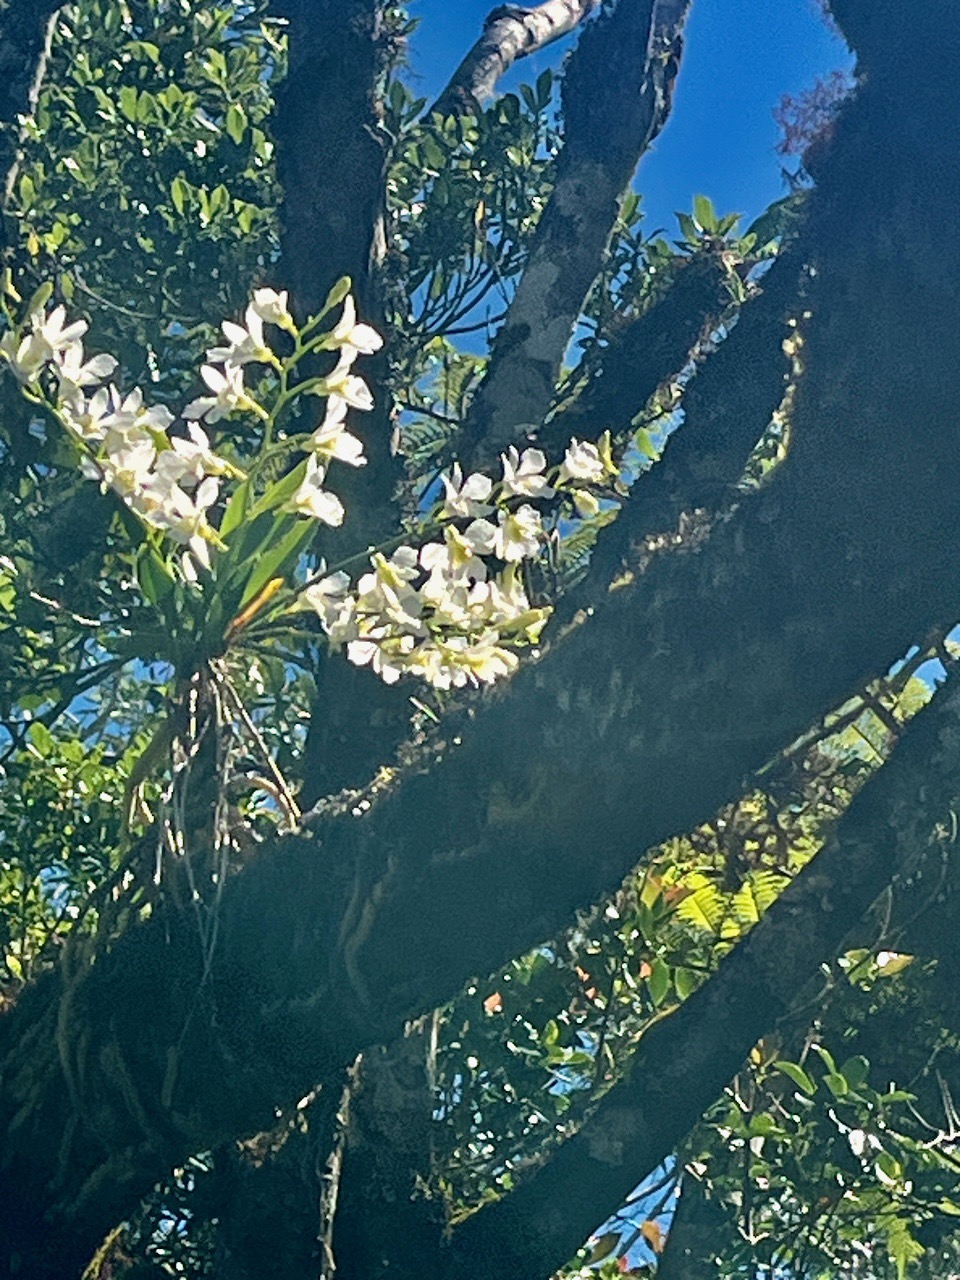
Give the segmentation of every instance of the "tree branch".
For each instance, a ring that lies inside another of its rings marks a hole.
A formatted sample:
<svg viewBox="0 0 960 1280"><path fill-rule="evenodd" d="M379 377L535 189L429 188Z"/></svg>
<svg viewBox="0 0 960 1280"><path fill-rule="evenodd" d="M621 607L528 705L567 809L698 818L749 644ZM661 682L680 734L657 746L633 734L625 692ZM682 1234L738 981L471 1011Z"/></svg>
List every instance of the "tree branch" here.
<svg viewBox="0 0 960 1280"><path fill-rule="evenodd" d="M551 403L562 358L584 300L601 267L622 196L641 157L666 121L680 51L680 36L688 5L674 0L622 0L614 9L586 27L569 61L561 90L565 129L554 189L540 220L528 260L503 325L495 341L487 374L474 399L464 431L464 454L469 461L491 461L499 451L540 423Z"/></svg>
<svg viewBox="0 0 960 1280"><path fill-rule="evenodd" d="M282 224L282 273L302 314L318 310L332 284L343 274L352 277L365 315L371 320L371 284L382 235L384 148L376 99L376 80L381 71L378 0L283 0L277 7L289 20L289 70L278 92L273 127L277 148L278 174L283 189Z"/></svg>
<svg viewBox="0 0 960 1280"><path fill-rule="evenodd" d="M442 1273L442 1260L437 1256L435 1273L429 1260L436 1254L443 1238L446 1214L442 1198L427 1195L431 1170L435 1099L436 1021L429 1014L408 1029L387 1048L376 1047L364 1054L359 1071L358 1087L352 1101L340 1195L334 1229L334 1252L337 1262L337 1280L393 1280Z"/></svg>
<svg viewBox="0 0 960 1280"><path fill-rule="evenodd" d="M384 258L385 136L381 128L377 86L383 64L380 0L282 0L278 7L289 19L289 69L277 93L273 130L277 148L278 177L282 186L280 278L289 288L299 316L319 311L331 286L342 276L350 276L362 318L384 333L385 317L379 269ZM391 499L401 473L398 460L390 454L390 404L386 388L387 360L385 350L365 363L364 375L380 386L375 412L358 416L350 428L363 440L369 465L342 477L339 489L352 515L339 548L345 554L391 536L397 525Z"/></svg>
<svg viewBox="0 0 960 1280"><path fill-rule="evenodd" d="M857 796L825 846L709 980L673 1014L646 1032L623 1080L609 1091L589 1120L529 1181L500 1201L468 1219L455 1235L451 1251L458 1264L444 1269L452 1280L527 1280L547 1276L569 1259L599 1222L620 1206L642 1175L666 1159L741 1066L753 1045L788 1013L793 996L842 945L844 940L894 876L911 870L922 848L935 840L934 827L956 801L960 760L960 688L952 687L916 719L890 760Z"/></svg>
<svg viewBox="0 0 960 1280"><path fill-rule="evenodd" d="M283 0L281 7L289 19L289 71L278 93L274 123L279 177L283 190L280 276L289 287L301 316L319 309L337 278L350 276L361 316L387 337L380 268L384 259L385 141L377 93L383 62L380 0ZM310 776L304 796L308 805L327 792L364 780L359 762L369 760L388 727L399 739L409 726L409 708L405 694L373 687L323 656L316 671L317 695L305 754ZM400 459L391 455L391 403L388 387L387 348L365 362L364 374L378 389L373 413L354 415L350 429L362 439L369 464L361 469L345 468L338 487L351 518L338 534L338 555L346 556L394 536L399 522L393 495L402 473Z"/></svg>
<svg viewBox="0 0 960 1280"><path fill-rule="evenodd" d="M957 613L953 566L960 519L956 405L960 400L960 247L942 236L960 200L959 107L946 76L917 103L917 87L891 76L867 84L839 124L801 251L817 261L803 358L808 369L794 410L792 452L776 479L700 543L654 559L645 575L606 597L595 616L483 706L438 766L410 778L363 819L327 822L316 840L286 840L264 851L225 887L217 950L204 958L189 920L158 911L93 957L71 949L66 967L27 991L0 1021L0 1124L8 1135L0 1194L17 1239L3 1242L35 1280L70 1276L137 1196L184 1156L269 1125L277 1101L294 1101L319 1081L335 1080L359 1048L394 1037L404 1019L444 1001L471 974L487 971L565 926L574 910L610 891L649 845L691 828L742 787L744 777L928 630ZM960 20L951 10L940 49L956 41Z"/></svg>
<svg viewBox="0 0 960 1280"><path fill-rule="evenodd" d="M533 8L525 8L508 4L498 6L487 16L481 36L467 54L428 114L457 115L475 110L476 105L492 97L498 81L515 62L542 49L571 32L598 7L599 0L546 0Z"/></svg>
<svg viewBox="0 0 960 1280"><path fill-rule="evenodd" d="M5 0L0 10L0 146L0 173L3 183L3 210L7 209L19 168L19 127L17 123L19 115L29 115L35 108L47 62L57 14L62 6L62 0ZM4 249L10 240L6 228L0 220L0 240Z"/></svg>
<svg viewBox="0 0 960 1280"><path fill-rule="evenodd" d="M599 356L587 383L570 405L554 415L536 436L537 444L551 457L561 458L571 436L596 440L605 429L624 431L666 379L678 375L687 363L706 326L715 325L730 301L722 265L713 254L678 261L675 277L666 292L643 313L613 334Z"/></svg>
<svg viewBox="0 0 960 1280"><path fill-rule="evenodd" d="M719 1235L726 1227L729 1231L729 1217L720 1206L706 1196L700 1180L685 1172L681 1179L679 1196L674 1214L669 1227L666 1244L657 1266L658 1280L700 1280L709 1275L718 1253Z"/></svg>
<svg viewBox="0 0 960 1280"><path fill-rule="evenodd" d="M663 458L635 483L617 520L600 531L585 577L559 602L556 621L562 625L582 610L594 609L607 596L611 582L643 557L644 543L653 535L674 535L683 514L702 508L715 514L728 505L749 458L783 400L790 365L782 349L789 312L799 310L798 253L790 251L776 262L765 277L761 296L742 306L735 328L699 369L683 395L684 421L667 442ZM582 436L590 420L590 398L570 425L570 435ZM607 398L601 381L597 395L602 405L592 421L602 427L611 421L602 412ZM640 343L631 339L625 356L636 347L641 369ZM621 402L628 406L634 401L624 393Z"/></svg>

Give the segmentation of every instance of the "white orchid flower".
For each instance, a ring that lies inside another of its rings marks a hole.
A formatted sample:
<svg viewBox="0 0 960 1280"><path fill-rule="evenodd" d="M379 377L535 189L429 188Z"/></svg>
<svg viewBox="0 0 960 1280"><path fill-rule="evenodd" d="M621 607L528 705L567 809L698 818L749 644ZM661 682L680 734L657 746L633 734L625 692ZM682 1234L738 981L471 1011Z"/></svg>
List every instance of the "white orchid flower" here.
<svg viewBox="0 0 960 1280"><path fill-rule="evenodd" d="M67 398L61 405L61 412L67 427L88 442L98 442L103 440L113 415L113 396L120 397L115 387L106 388L100 387L89 400L81 394Z"/></svg>
<svg viewBox="0 0 960 1280"><path fill-rule="evenodd" d="M200 484L207 475L220 476L235 474L235 468L228 462L213 452L207 435L197 423L188 423L189 438L175 437L170 440L170 448L161 451L157 459L156 472L162 482L181 485L189 488Z"/></svg>
<svg viewBox="0 0 960 1280"><path fill-rule="evenodd" d="M348 294L344 301L341 319L330 334L330 345L351 348L355 353L369 355L380 349L384 343L382 337L372 326L357 322L355 304L352 295Z"/></svg>
<svg viewBox="0 0 960 1280"><path fill-rule="evenodd" d="M323 489L323 482L325 478L325 468L314 455L308 458L304 479L290 501L290 508L297 513L309 516L333 527L338 527L342 524L345 514L342 503L336 495Z"/></svg>
<svg viewBox="0 0 960 1280"><path fill-rule="evenodd" d="M322 579L306 588L302 594L303 604L317 612L324 631L333 645L340 645L358 637L356 618L356 600L349 594L350 582L349 577L345 572L339 571Z"/></svg>
<svg viewBox="0 0 960 1280"><path fill-rule="evenodd" d="M444 577L451 582L458 582L466 578L483 581L487 575L486 565L481 556L492 551L496 538L496 527L484 520L476 520L462 533L453 526L447 526L444 530L444 543L429 543L420 550L420 564L431 575Z"/></svg>
<svg viewBox="0 0 960 1280"><path fill-rule="evenodd" d="M513 512L501 511L498 516L499 524L496 532L494 550L499 557L508 562L513 562L534 557L538 554L543 538L543 532L540 514L528 504L524 504Z"/></svg>
<svg viewBox="0 0 960 1280"><path fill-rule="evenodd" d="M325 460L334 459L355 467L365 465L367 460L363 453L363 444L361 440L347 431L344 420L348 404L339 396L331 395L328 400L326 413L323 423L312 433L305 448Z"/></svg>
<svg viewBox="0 0 960 1280"><path fill-rule="evenodd" d="M0 353L8 362L19 380L27 383L35 381L43 367L59 353L65 351L76 343L86 333L88 326L85 321L79 320L65 325L66 313L64 306L59 305L47 316L41 310L30 315L31 331L18 342L18 336L12 332L5 334L0 344Z"/></svg>
<svg viewBox="0 0 960 1280"><path fill-rule="evenodd" d="M449 518L467 518L487 515L492 509L488 502L493 486L492 479L481 473L473 473L464 480L462 470L459 463L454 463L450 475L444 474L441 477L445 492L445 497L442 507L442 513Z"/></svg>
<svg viewBox="0 0 960 1280"><path fill-rule="evenodd" d="M296 334L296 326L288 307L288 291L278 292L270 288L262 288L253 291L251 306L261 320L271 323L292 334Z"/></svg>
<svg viewBox="0 0 960 1280"><path fill-rule="evenodd" d="M207 360L212 363L221 363L238 366L253 362L271 363L274 359L273 354L265 342L263 332L263 318L252 304L246 309L244 326L228 320L223 321L221 327L229 345L225 347L216 347L207 351Z"/></svg>
<svg viewBox="0 0 960 1280"><path fill-rule="evenodd" d="M191 554L206 568L210 564L208 544L213 533L206 514L208 509L216 502L219 495L219 480L209 475L201 483L192 497L177 485L172 485L165 495L163 527L173 541L188 546Z"/></svg>
<svg viewBox="0 0 960 1280"><path fill-rule="evenodd" d="M606 471L597 446L591 442L582 442L573 436L566 451L564 460L558 471L558 482L564 482L569 480L592 483L601 483L605 480Z"/></svg>
<svg viewBox="0 0 960 1280"><path fill-rule="evenodd" d="M55 371L57 376L59 397L61 401L75 400L86 387L99 385L115 371L118 361L108 354L101 354L85 359L83 347L80 342L75 342L59 352L55 358Z"/></svg>
<svg viewBox="0 0 960 1280"><path fill-rule="evenodd" d="M243 375L241 366L227 365L222 371L206 363L201 369L201 376L214 395L194 399L183 411L184 418L193 420L205 418L208 423L213 424L237 410L255 407L254 403L246 393L243 384Z"/></svg>
<svg viewBox="0 0 960 1280"><path fill-rule="evenodd" d="M354 352L349 348L345 348L336 367L324 380L327 395L339 397L348 405L363 411L371 411L374 407L374 398L368 386L362 378L349 372L353 361Z"/></svg>
<svg viewBox="0 0 960 1280"><path fill-rule="evenodd" d="M409 669L409 657L416 643L412 635L400 635L377 640L356 640L347 645L347 659L356 665L370 665L376 674L387 684L394 684L405 671Z"/></svg>
<svg viewBox="0 0 960 1280"><path fill-rule="evenodd" d="M545 499L553 496L554 490L549 486L543 473L546 466L546 458L541 450L534 448L527 448L521 456L514 446L510 446L506 454L500 455L503 472L502 490L505 495Z"/></svg>

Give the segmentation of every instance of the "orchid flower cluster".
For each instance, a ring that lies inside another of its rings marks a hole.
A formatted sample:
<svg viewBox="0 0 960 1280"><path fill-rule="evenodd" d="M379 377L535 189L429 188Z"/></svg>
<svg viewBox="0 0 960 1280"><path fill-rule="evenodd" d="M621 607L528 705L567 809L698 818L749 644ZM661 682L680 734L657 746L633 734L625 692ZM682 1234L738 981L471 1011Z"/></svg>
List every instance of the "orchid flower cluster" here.
<svg viewBox="0 0 960 1280"><path fill-rule="evenodd" d="M537 504L563 493L581 518L598 513L597 487L607 486L618 473L608 433L596 444L572 440L561 465L549 471L541 450L509 448L502 456L499 481L478 471L465 478L458 463L442 477L443 495L409 539L372 552L369 569L354 585L345 570L321 568L305 581L296 582L297 568L319 525L338 528L346 517L341 499L325 485L330 464L365 465L362 442L347 429L347 411L373 408L371 389L352 369L357 358L378 351L383 340L371 326L359 322L346 279L335 286L322 311L298 328L284 294L265 287L254 291L242 323L223 321L224 344L209 349L200 372L207 391L185 405L180 424L165 406L148 404L139 388L123 392L112 380L118 363L111 355L88 355L84 349L85 321L68 319L63 305L47 310L53 289L43 285L17 321L4 301L7 329L0 341L0 356L19 381L26 397L52 414L76 444L83 472L120 499L139 522L142 537L134 553L160 567L161 587L140 586L156 606L178 583L228 598L227 611L206 610L203 615L230 618L221 642L234 644L242 634L263 636L280 617L306 609L315 612L332 647L344 647L351 663L370 666L388 684L412 674L441 690L496 681L516 669L517 649L537 642L551 609L532 606L524 580L524 562L540 557L547 537ZM216 450L205 428L242 416L260 427L254 457L240 456L222 427ZM322 420L309 431L290 435L279 419L303 395L325 399ZM336 353L330 373L301 375L305 355ZM269 344L265 324L285 333L283 357ZM253 388L244 381L251 364L268 372ZM324 317L342 304L341 316L329 331L320 328ZM5 297L20 301L8 278Z"/></svg>
<svg viewBox="0 0 960 1280"><path fill-rule="evenodd" d="M211 548L226 549L210 516L221 499L221 479L244 480L241 468L213 451L201 421L211 425L239 413L253 414L265 423L265 444L280 406L294 397L284 384L271 414L244 387L244 366L255 361L275 368L285 385L287 369L266 343L262 326L267 321L295 336L299 335L283 294L267 288L255 290L242 326L226 320L222 327L228 345L211 349L200 373L210 393L192 400L183 411L185 434L170 434L176 418L164 405L147 405L139 387L125 394L114 384L104 385L117 368L117 361L106 353L87 358L82 340L88 326L84 320L68 322L63 305L46 312L51 289L44 285L29 303L25 323L9 327L0 340L0 353L31 400L49 409L80 447L82 471L116 493L144 525L189 550L179 563L185 578L196 581L198 566L211 571ZM358 353L376 350L382 339L368 326L357 324L352 299L346 296L342 321L312 347L339 348L340 358L329 378L312 380L309 391L328 391L326 419L303 445L310 456L299 487L290 500L291 510L338 526L344 517L341 503L321 488L328 459L337 458L359 465L365 461L359 441L344 429L347 404L369 409L373 402L367 385L350 370Z"/></svg>
<svg viewBox="0 0 960 1280"><path fill-rule="evenodd" d="M359 665L368 664L389 684L410 673L441 690L494 681L513 672L518 663L517 648L536 643L550 615L550 607L532 607L523 579L523 562L538 559L547 540L541 513L531 502L551 500L559 490L567 490L579 515L595 514L600 505L588 485L606 485L618 472L607 433L598 444L572 440L562 464L550 474L542 450L509 448L500 458L502 475L498 483L480 471L464 477L459 463L441 477L444 497L432 513L427 527L442 535L416 547L404 542L389 555L377 553L354 589L344 572L333 573L303 590L304 603L315 609L332 644L346 646L348 660Z"/></svg>

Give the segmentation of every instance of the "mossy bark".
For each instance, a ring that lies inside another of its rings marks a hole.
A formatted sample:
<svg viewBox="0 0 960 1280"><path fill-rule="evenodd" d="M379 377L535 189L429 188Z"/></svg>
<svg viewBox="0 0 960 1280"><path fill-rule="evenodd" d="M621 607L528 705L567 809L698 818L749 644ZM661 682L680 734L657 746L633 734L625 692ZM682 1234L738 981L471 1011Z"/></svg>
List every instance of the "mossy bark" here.
<svg viewBox="0 0 960 1280"><path fill-rule="evenodd" d="M52 974L0 1020L0 1123L6 1135L0 1189L5 1216L0 1273L66 1280L141 1191L186 1154L266 1126L276 1102L291 1102L319 1081L335 1081L358 1048L398 1035L403 1020L448 998L462 982L558 931L579 908L609 892L648 846L696 824L737 793L751 770L958 608L954 577L960 516L960 245L948 233L960 204L959 105L950 89L960 22L951 5L930 4L915 18L927 63L920 77L913 46L865 0L841 6L863 16L868 79L817 167L820 189L799 249L814 268L791 453L777 478L695 546L655 558L644 575L602 601L594 616L464 723L442 762L404 782L363 819L328 822L314 840L285 840L265 851L229 884L209 982L188 919L157 917L135 927L80 972ZM690 1056L704 1086L719 1090L746 1046L741 1040L713 1058L707 1031L722 989L711 984L667 1025L689 1025ZM915 788L890 820L890 831L908 830L932 799L927 786ZM696 1116L671 1110L664 1099L658 1150L667 1148ZM866 878L889 873L871 861L882 833L870 819L870 841L857 846ZM652 1148L640 1119L626 1129ZM664 1075L660 1058L639 1070ZM932 742L927 769L946 742ZM729 997L749 1001L749 985Z"/></svg>

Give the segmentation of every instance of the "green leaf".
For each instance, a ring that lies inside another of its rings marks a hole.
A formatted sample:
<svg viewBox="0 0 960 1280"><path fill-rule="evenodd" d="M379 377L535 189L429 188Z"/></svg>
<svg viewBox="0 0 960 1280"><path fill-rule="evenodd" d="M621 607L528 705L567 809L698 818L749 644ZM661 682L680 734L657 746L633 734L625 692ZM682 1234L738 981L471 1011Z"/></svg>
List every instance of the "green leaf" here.
<svg viewBox="0 0 960 1280"><path fill-rule="evenodd" d="M680 967L675 971L674 982L678 997L682 1001L686 1000L699 986L699 975L691 969Z"/></svg>
<svg viewBox="0 0 960 1280"><path fill-rule="evenodd" d="M156 99L153 95L145 91L141 91L138 97L136 109L136 115L137 121L143 123L157 119L158 115Z"/></svg>
<svg viewBox="0 0 960 1280"><path fill-rule="evenodd" d="M560 1031L558 1023L554 1019L550 1019L546 1024L540 1037L541 1045L546 1049L551 1049L559 1043L560 1037Z"/></svg>
<svg viewBox="0 0 960 1280"><path fill-rule="evenodd" d="M536 86L537 103L540 110L545 109L548 105L552 96L553 80L553 73L550 69L546 69L537 79Z"/></svg>
<svg viewBox="0 0 960 1280"><path fill-rule="evenodd" d="M136 574L138 582L146 599L155 606L159 606L174 588L175 581L171 572L154 548L145 546L136 563Z"/></svg>
<svg viewBox="0 0 960 1280"><path fill-rule="evenodd" d="M849 1086L845 1078L842 1074L835 1072L827 1072L824 1077L824 1081L835 1097L840 1098L846 1096L849 1092Z"/></svg>
<svg viewBox="0 0 960 1280"><path fill-rule="evenodd" d="M254 570L247 582L240 601L241 609L260 592L271 578L283 576L294 566L301 553L316 535L318 527L316 520L296 520L293 527L272 546L268 546L256 560ZM277 533L285 522L285 518L278 522Z"/></svg>
<svg viewBox="0 0 960 1280"><path fill-rule="evenodd" d="M858 1055L845 1061L840 1070L850 1089L856 1091L865 1084L868 1078L870 1066L869 1060L864 1055Z"/></svg>
<svg viewBox="0 0 960 1280"><path fill-rule="evenodd" d="M226 112L225 121L226 132L236 145L241 145L247 126L247 118L243 107L238 104L231 103Z"/></svg>
<svg viewBox="0 0 960 1280"><path fill-rule="evenodd" d="M262 496L256 501L249 513L249 518L253 519L274 509L292 497L302 482L306 473L307 459L303 459L284 476L266 490Z"/></svg>
<svg viewBox="0 0 960 1280"><path fill-rule="evenodd" d="M37 311L41 310L46 306L52 295L54 287L52 281L46 281L40 285L31 297L26 309L28 314L32 314Z"/></svg>
<svg viewBox="0 0 960 1280"><path fill-rule="evenodd" d="M659 1006L663 1001L672 986L670 968L662 959L657 958L652 961L652 971L647 980L648 989L654 1005Z"/></svg>
<svg viewBox="0 0 960 1280"><path fill-rule="evenodd" d="M717 234L721 236L726 236L733 232L739 222L741 215L736 213L730 213L719 220L717 227Z"/></svg>
<svg viewBox="0 0 960 1280"><path fill-rule="evenodd" d="M706 877L698 873L685 878L685 883L694 888L694 892L681 900L676 909L677 917L714 934L718 932L722 924L724 913L724 905L723 898L717 886Z"/></svg>
<svg viewBox="0 0 960 1280"><path fill-rule="evenodd" d="M230 208L230 197L228 189L224 185L220 184L210 193L209 208L209 215L211 219Z"/></svg>
<svg viewBox="0 0 960 1280"><path fill-rule="evenodd" d="M46 758L54 754L56 749L56 740L48 728L42 722L36 721L29 726L27 735L32 746L39 756Z"/></svg>
<svg viewBox="0 0 960 1280"><path fill-rule="evenodd" d="M225 508L219 531L221 537L225 540L230 533L241 524L247 513L247 507L251 494L250 480L245 480L238 485Z"/></svg>
<svg viewBox="0 0 960 1280"><path fill-rule="evenodd" d="M138 94L136 88L131 86L124 86L120 89L118 98L120 111L130 122L135 122L137 117L137 106Z"/></svg>
<svg viewBox="0 0 960 1280"><path fill-rule="evenodd" d="M897 1217L887 1226L887 1247L890 1258L896 1267L898 1280L905 1280L911 1262L918 1260L925 1252L923 1247L911 1234L909 1223L905 1219Z"/></svg>
<svg viewBox="0 0 960 1280"><path fill-rule="evenodd" d="M147 60L155 64L159 64L160 58L160 51L157 45L151 42L143 40L133 40L127 45L127 49L131 55L140 60Z"/></svg>
<svg viewBox="0 0 960 1280"><path fill-rule="evenodd" d="M693 246L697 246L701 239L701 229L691 216L682 212L677 212L676 215L683 235L688 245Z"/></svg>
<svg viewBox="0 0 960 1280"><path fill-rule="evenodd" d="M172 180L170 188L171 199L175 209L178 214L182 214L190 194L190 186L182 176L178 176Z"/></svg>
<svg viewBox="0 0 960 1280"><path fill-rule="evenodd" d="M718 219L712 202L708 197L701 195L695 195L693 205L694 216L699 227L708 234L716 234L718 230Z"/></svg>
<svg viewBox="0 0 960 1280"><path fill-rule="evenodd" d="M809 1075L797 1064L789 1061L781 1060L773 1064L775 1068L785 1075L804 1093L811 1097L816 1091L816 1085Z"/></svg>
<svg viewBox="0 0 960 1280"><path fill-rule="evenodd" d="M824 1046L815 1043L812 1048L820 1057L829 1073L837 1074L837 1067L834 1058Z"/></svg>

